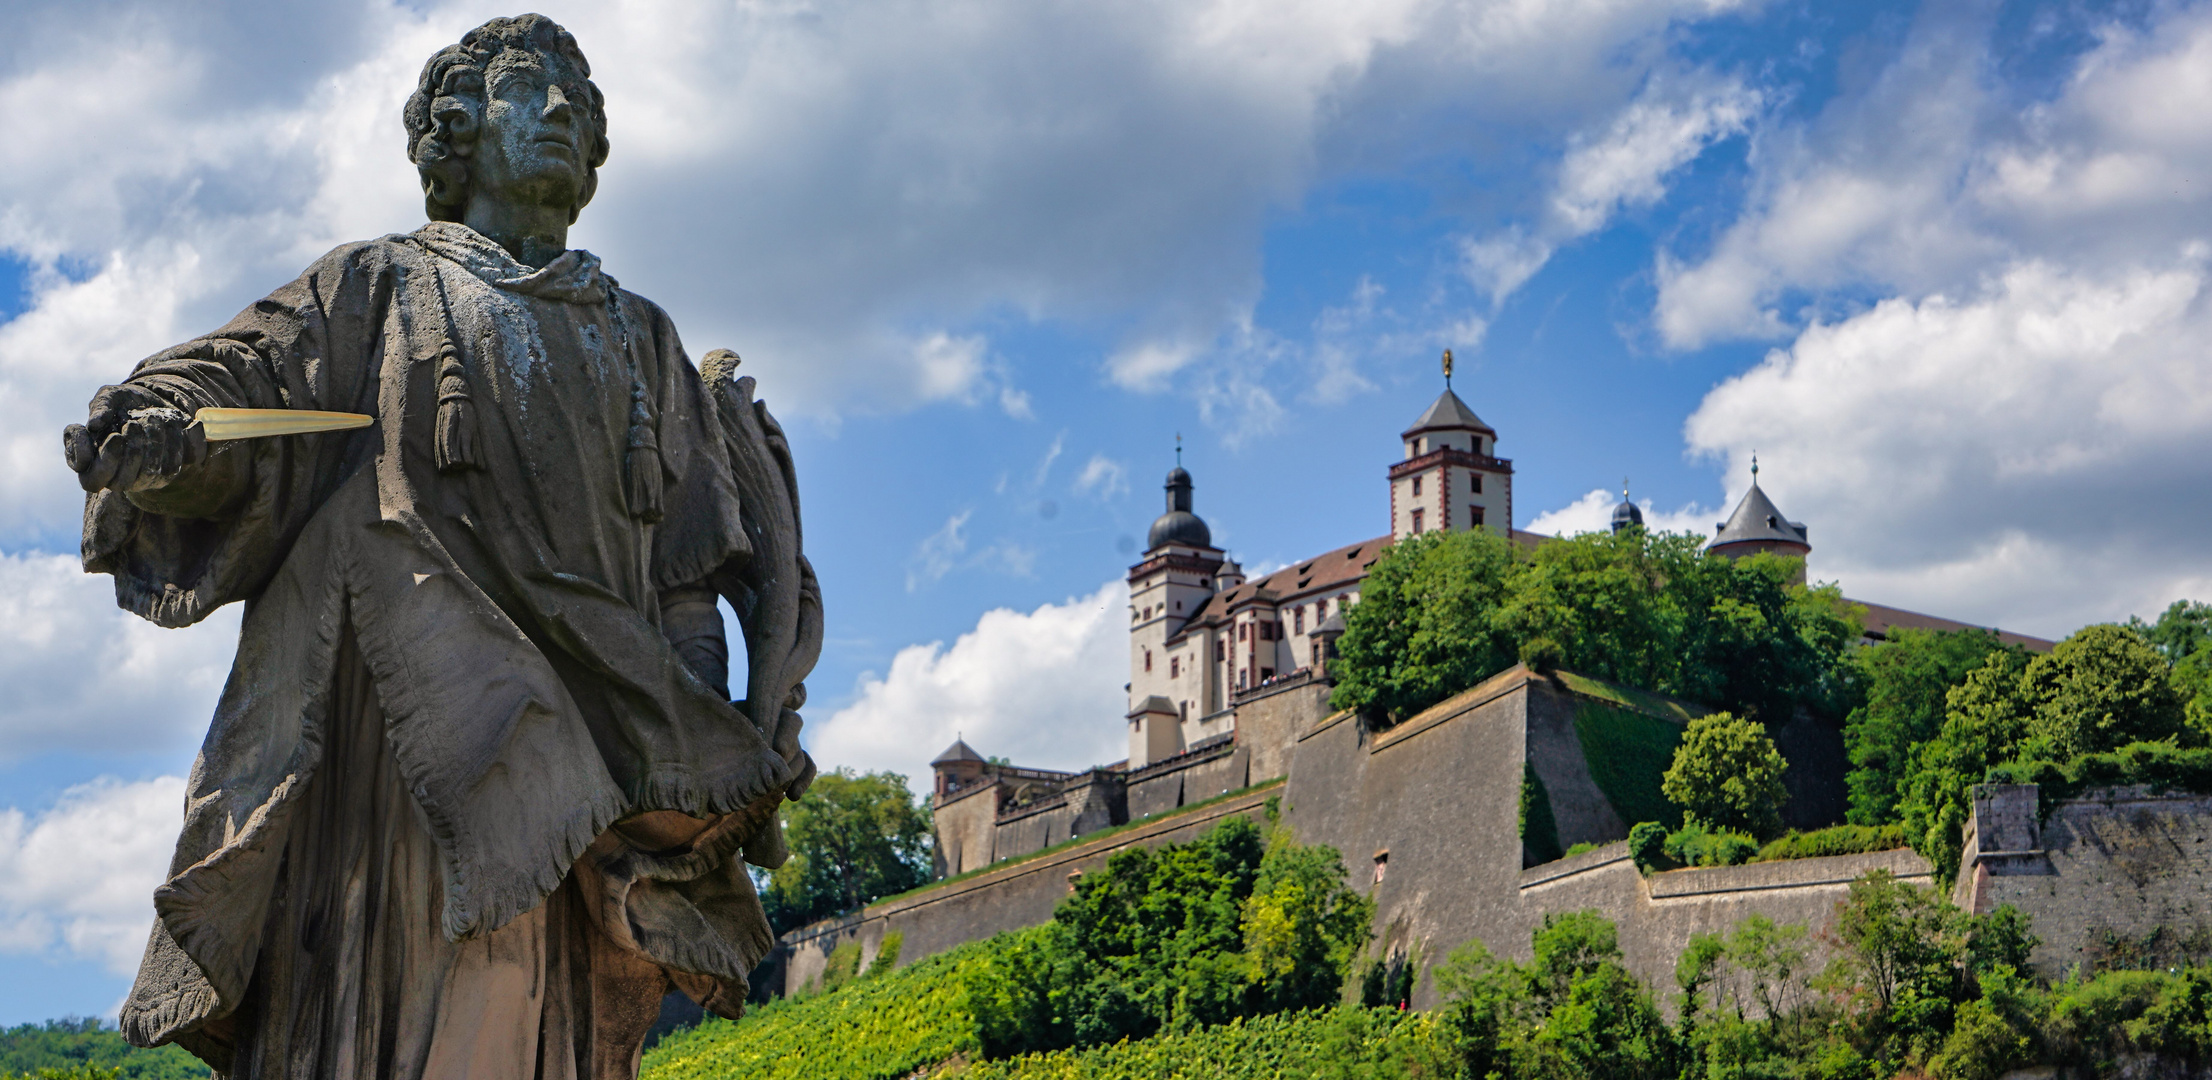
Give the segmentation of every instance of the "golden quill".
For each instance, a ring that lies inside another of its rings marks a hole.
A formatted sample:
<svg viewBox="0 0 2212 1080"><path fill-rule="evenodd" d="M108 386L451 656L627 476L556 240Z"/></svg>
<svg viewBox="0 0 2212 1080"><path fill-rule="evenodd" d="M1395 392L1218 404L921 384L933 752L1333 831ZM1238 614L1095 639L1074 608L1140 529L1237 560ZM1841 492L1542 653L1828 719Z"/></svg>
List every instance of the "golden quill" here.
<svg viewBox="0 0 2212 1080"><path fill-rule="evenodd" d="M286 409L200 408L193 416L208 441L217 441L346 430L369 426L375 421L373 416L355 413Z"/></svg>

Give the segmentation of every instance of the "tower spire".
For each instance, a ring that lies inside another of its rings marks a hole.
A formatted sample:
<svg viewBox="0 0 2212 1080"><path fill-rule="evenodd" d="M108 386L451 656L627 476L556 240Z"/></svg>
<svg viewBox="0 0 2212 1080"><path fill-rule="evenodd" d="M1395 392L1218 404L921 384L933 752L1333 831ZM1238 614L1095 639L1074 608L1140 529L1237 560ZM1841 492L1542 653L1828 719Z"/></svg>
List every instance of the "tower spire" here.
<svg viewBox="0 0 2212 1080"><path fill-rule="evenodd" d="M1754 484L1756 484L1759 471L1759 467L1755 449L1751 456L1751 466L1750 470Z"/></svg>
<svg viewBox="0 0 2212 1080"><path fill-rule="evenodd" d="M1453 356L1450 349L1446 348L1442 354L1441 363L1446 389L1450 391L1453 372Z"/></svg>

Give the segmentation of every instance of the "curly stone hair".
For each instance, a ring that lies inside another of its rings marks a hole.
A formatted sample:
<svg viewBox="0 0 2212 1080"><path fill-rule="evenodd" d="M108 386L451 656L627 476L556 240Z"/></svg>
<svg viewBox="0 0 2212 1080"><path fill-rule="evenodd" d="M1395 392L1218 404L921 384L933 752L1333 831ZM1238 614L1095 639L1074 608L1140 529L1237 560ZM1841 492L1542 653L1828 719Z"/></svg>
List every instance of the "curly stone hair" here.
<svg viewBox="0 0 2212 1080"><path fill-rule="evenodd" d="M586 181L570 214L571 223L596 190L597 170L606 160L609 147L602 93L589 78L590 67L572 35L552 20L536 13L510 18L495 18L464 35L458 44L446 46L428 60L403 112L411 159L417 166L425 193L426 212L433 221L459 221L471 193L466 153L480 134L488 86L498 72L517 63L543 63L561 74L562 85L578 108L585 110L591 121L588 146L580 149L587 165Z"/></svg>

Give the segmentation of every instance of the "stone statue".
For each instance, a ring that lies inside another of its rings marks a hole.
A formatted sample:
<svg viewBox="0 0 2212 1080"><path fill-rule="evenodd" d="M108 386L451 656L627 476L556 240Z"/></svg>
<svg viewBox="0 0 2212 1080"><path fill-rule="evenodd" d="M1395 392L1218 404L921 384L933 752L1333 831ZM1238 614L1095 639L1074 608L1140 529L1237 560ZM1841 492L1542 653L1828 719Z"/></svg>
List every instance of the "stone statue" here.
<svg viewBox="0 0 2212 1080"><path fill-rule="evenodd" d="M796 486L783 433L719 349L695 370L663 310L616 285L591 254L565 246L608 150L602 99L572 35L540 15L490 21L429 59L403 115L431 221L416 231L340 247L211 335L159 352L91 399L89 420L65 433L67 456L88 493L82 552L87 570L114 575L120 605L163 626L187 626L233 600L247 605L237 658L191 778L183 826L146 955L120 1022L138 1046L177 1042L235 1078L594 1078L635 1076L641 1040L673 987L726 1017L741 1011L748 971L773 943L745 864L774 867L785 858L775 810L815 774L798 741L803 684L821 646L820 591L801 552ZM210 443L190 419L201 408L329 410L373 415L361 430ZM745 629L747 700L732 703L718 596L729 601Z"/></svg>

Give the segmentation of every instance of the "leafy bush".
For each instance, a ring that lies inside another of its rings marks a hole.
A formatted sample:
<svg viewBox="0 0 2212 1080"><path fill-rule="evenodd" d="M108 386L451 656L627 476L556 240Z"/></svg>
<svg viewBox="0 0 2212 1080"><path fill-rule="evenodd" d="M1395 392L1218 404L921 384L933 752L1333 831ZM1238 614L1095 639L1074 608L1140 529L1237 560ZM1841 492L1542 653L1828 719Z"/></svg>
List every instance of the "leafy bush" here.
<svg viewBox="0 0 2212 1080"><path fill-rule="evenodd" d="M1770 837L1781 832L1780 810L1788 797L1781 778L1787 766L1763 725L1722 712L1692 720L1661 783L1666 798L1683 808L1684 819L1712 829Z"/></svg>
<svg viewBox="0 0 2212 1080"><path fill-rule="evenodd" d="M1433 975L1447 1002L1439 1011L1442 1028L1454 1044L1462 1075L1484 1077L1584 1076L1634 1078L1672 1077L1679 1071L1679 1041L1655 1008L1648 992L1623 966L1612 924L1594 911L1550 915L1532 937L1533 962L1525 965L1499 958L1477 940L1454 951Z"/></svg>
<svg viewBox="0 0 2212 1080"><path fill-rule="evenodd" d="M879 946L877 954L871 961L864 977L872 978L890 971L896 967L903 947L903 932L891 931L886 934Z"/></svg>
<svg viewBox="0 0 2212 1080"><path fill-rule="evenodd" d="M1126 850L1110 859L1103 872L1086 875L1040 935L995 953L968 974L968 988L983 1050L994 1056L1101 1044L1163 1030L1337 1002L1355 957L1367 944L1371 902L1345 887L1343 865L1334 849L1299 845L1281 831L1268 838L1247 818L1228 818L1192 842Z"/></svg>
<svg viewBox="0 0 2212 1080"><path fill-rule="evenodd" d="M1760 848L1752 861L1774 861L1888 851L1908 846L1901 826L1894 824L1871 826L1846 824L1808 832L1792 831Z"/></svg>
<svg viewBox="0 0 2212 1080"><path fill-rule="evenodd" d="M835 947L827 958L821 978L820 989L826 992L834 992L855 979L859 973L861 948L858 942L848 941Z"/></svg>
<svg viewBox="0 0 2212 1080"><path fill-rule="evenodd" d="M1645 821L1637 824L1631 830L1629 840L1630 855L1633 862L1646 874L1667 868L1665 845L1668 833L1665 826L1657 822Z"/></svg>
<svg viewBox="0 0 2212 1080"><path fill-rule="evenodd" d="M1756 840L1747 834L1717 829L1709 829L1698 823L1693 822L1666 836L1663 848L1665 855L1675 866L1694 867L1713 867L1739 865L1750 861L1761 850Z"/></svg>

